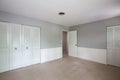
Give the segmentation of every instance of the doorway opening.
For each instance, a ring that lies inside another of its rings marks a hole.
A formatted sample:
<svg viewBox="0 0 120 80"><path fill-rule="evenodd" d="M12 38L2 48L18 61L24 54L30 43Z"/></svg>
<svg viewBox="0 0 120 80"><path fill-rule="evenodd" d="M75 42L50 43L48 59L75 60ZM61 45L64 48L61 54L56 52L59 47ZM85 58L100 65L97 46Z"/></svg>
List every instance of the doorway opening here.
<svg viewBox="0 0 120 80"><path fill-rule="evenodd" d="M63 38L62 42L62 46L63 50L62 48L63 57L69 56L68 55L68 47L67 40L68 42L67 37L67 31L63 31L63 35L62 33L63 37L62 40Z"/></svg>

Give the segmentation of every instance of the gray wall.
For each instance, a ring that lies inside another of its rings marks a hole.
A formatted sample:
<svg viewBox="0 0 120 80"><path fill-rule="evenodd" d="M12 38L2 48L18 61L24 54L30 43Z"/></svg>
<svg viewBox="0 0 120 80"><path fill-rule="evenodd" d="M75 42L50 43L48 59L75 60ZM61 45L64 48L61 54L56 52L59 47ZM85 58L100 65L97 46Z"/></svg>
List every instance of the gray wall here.
<svg viewBox="0 0 120 80"><path fill-rule="evenodd" d="M120 23L120 15L119 17L115 17L110 19L103 20L90 23L78 25L70 27L70 30L77 30L78 32L78 47L84 47L91 48L102 49L106 49L107 47L107 28L108 26L119 25Z"/></svg>
<svg viewBox="0 0 120 80"><path fill-rule="evenodd" d="M62 31L64 30L68 30L68 28L61 25L56 24L43 21L30 18L21 16L15 15L8 13L0 11L0 22L7 22L21 24L33 26L42 28L41 29L41 46L42 50L44 48L51 48L58 47L62 46Z"/></svg>

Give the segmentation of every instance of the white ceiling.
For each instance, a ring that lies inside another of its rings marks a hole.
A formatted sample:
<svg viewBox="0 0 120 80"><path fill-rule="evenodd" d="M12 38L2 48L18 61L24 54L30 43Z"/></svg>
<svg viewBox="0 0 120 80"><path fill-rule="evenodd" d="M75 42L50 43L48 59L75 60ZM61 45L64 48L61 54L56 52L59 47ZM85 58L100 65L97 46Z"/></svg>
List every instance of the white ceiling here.
<svg viewBox="0 0 120 80"><path fill-rule="evenodd" d="M54 23L59 24L66 26L71 26L75 25L82 24L95 21L109 18L113 17L118 16L120 15L120 0L0 0L0 10L3 11L15 14L24 16L29 17L46 21ZM67 14L63 16L59 16L58 13L60 12L64 12Z"/></svg>

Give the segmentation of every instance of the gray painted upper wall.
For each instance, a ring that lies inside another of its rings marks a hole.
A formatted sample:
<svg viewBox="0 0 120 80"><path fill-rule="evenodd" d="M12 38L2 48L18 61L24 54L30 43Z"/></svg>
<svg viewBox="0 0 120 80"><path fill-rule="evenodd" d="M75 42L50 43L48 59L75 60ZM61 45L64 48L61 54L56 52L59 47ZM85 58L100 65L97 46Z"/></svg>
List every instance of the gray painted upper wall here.
<svg viewBox="0 0 120 80"><path fill-rule="evenodd" d="M61 47L62 45L61 41L62 43L62 31L67 30L69 29L64 26L56 24L43 21L30 18L21 16L15 15L8 13L0 11L0 22L7 22L19 24L22 24L36 27L40 27L41 29L41 47L42 49L47 48Z"/></svg>
<svg viewBox="0 0 120 80"><path fill-rule="evenodd" d="M115 17L110 19L103 20L90 23L84 24L79 25L70 27L69 31L70 30L77 30L78 34L77 32L78 36L78 47L84 47L91 48L102 49L106 49L107 47L107 27L111 26L118 25L120 24L120 15L119 17Z"/></svg>

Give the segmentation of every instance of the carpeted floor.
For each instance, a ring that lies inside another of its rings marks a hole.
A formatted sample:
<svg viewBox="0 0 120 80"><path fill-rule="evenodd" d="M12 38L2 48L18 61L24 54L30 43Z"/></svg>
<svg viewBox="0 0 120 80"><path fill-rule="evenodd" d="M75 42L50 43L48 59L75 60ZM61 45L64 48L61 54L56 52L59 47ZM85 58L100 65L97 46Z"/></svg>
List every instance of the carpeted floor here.
<svg viewBox="0 0 120 80"><path fill-rule="evenodd" d="M84 60L76 58L70 57L63 57L65 58L61 59L45 63L42 64L38 64L30 66L24 68L18 69L11 71L10 71L3 73L0 74L0 80L120 80L120 68L112 66L108 66L101 64L97 63Z"/></svg>

